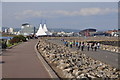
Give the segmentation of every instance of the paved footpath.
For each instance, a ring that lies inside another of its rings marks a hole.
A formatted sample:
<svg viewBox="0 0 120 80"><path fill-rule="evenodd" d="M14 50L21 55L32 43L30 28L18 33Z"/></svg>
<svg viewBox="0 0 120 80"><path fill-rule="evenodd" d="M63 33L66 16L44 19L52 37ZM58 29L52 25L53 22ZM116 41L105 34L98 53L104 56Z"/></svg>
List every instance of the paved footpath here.
<svg viewBox="0 0 120 80"><path fill-rule="evenodd" d="M6 62L2 64L2 72L3 78L50 78L49 74L44 67L42 63L38 58L36 53L35 52L34 48L36 43L37 43L38 40L31 40L27 42L25 42L16 46L11 49L6 50L3 54L2 60Z"/></svg>
<svg viewBox="0 0 120 80"><path fill-rule="evenodd" d="M88 51L86 49L83 51L79 51L85 53L86 55L94 59L99 60L103 62L112 66L113 67L120 69L120 60L119 62L120 57L120 53L117 53L103 50L91 51L92 50ZM62 41L55 39L57 40L47 40L49 41L56 44L60 45L64 45ZM76 48L72 48L72 50L76 50Z"/></svg>

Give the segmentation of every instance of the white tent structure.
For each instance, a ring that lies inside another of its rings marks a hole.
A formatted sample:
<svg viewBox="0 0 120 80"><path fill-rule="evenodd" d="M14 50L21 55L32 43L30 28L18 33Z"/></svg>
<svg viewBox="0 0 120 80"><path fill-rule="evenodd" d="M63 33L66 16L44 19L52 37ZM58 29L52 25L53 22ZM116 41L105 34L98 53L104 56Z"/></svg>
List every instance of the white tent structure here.
<svg viewBox="0 0 120 80"><path fill-rule="evenodd" d="M43 29L47 35L52 35L52 33L48 31L46 24L44 24L43 27Z"/></svg>
<svg viewBox="0 0 120 80"><path fill-rule="evenodd" d="M51 36L52 34L52 33L48 31L46 23L46 20L43 26L42 28L42 20L38 30L36 34L36 36Z"/></svg>
<svg viewBox="0 0 120 80"><path fill-rule="evenodd" d="M43 30L46 32L48 32L48 30L46 26L46 24L43 25Z"/></svg>
<svg viewBox="0 0 120 80"><path fill-rule="evenodd" d="M42 26L42 24L40 24L40 26L36 34L36 36L43 36L47 35L43 29Z"/></svg>

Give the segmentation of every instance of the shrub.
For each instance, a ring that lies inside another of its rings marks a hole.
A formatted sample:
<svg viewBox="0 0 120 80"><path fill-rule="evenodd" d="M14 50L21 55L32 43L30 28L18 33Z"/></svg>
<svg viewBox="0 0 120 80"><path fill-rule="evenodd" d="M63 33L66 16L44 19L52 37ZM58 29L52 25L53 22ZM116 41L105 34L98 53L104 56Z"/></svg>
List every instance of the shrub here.
<svg viewBox="0 0 120 80"><path fill-rule="evenodd" d="M25 39L27 38L22 35L17 36L21 39L20 40L24 42L28 40Z"/></svg>
<svg viewBox="0 0 120 80"><path fill-rule="evenodd" d="M27 41L25 37L22 35L16 35L18 36L14 36L10 41L10 44L18 43L19 42L23 42Z"/></svg>

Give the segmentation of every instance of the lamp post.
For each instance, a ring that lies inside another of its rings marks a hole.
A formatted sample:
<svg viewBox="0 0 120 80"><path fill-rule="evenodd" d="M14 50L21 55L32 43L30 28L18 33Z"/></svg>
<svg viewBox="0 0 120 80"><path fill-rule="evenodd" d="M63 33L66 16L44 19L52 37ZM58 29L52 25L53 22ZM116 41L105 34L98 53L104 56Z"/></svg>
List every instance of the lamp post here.
<svg viewBox="0 0 120 80"><path fill-rule="evenodd" d="M35 34L35 33L36 29L35 31L36 28L34 26L34 36Z"/></svg>

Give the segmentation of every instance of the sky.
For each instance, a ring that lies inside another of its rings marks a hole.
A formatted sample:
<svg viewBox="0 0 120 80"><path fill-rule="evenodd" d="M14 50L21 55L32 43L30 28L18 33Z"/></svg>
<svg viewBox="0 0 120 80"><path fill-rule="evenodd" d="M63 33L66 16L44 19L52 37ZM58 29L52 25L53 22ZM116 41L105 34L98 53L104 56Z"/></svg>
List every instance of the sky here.
<svg viewBox="0 0 120 80"><path fill-rule="evenodd" d="M0 0L3 2L118 2L120 0Z"/></svg>
<svg viewBox="0 0 120 80"><path fill-rule="evenodd" d="M36 27L39 27L39 24L41 23L41 19L44 24L46 19L47 27L50 28L56 28L73 29L77 29L79 30L89 28L95 28L99 30L117 29L118 27L118 3L116 2L5 2L5 0L2 4L2 26L5 27L16 27L20 28L23 23L29 23Z"/></svg>
<svg viewBox="0 0 120 80"><path fill-rule="evenodd" d="M0 32L2 29L2 5L0 1Z"/></svg>

